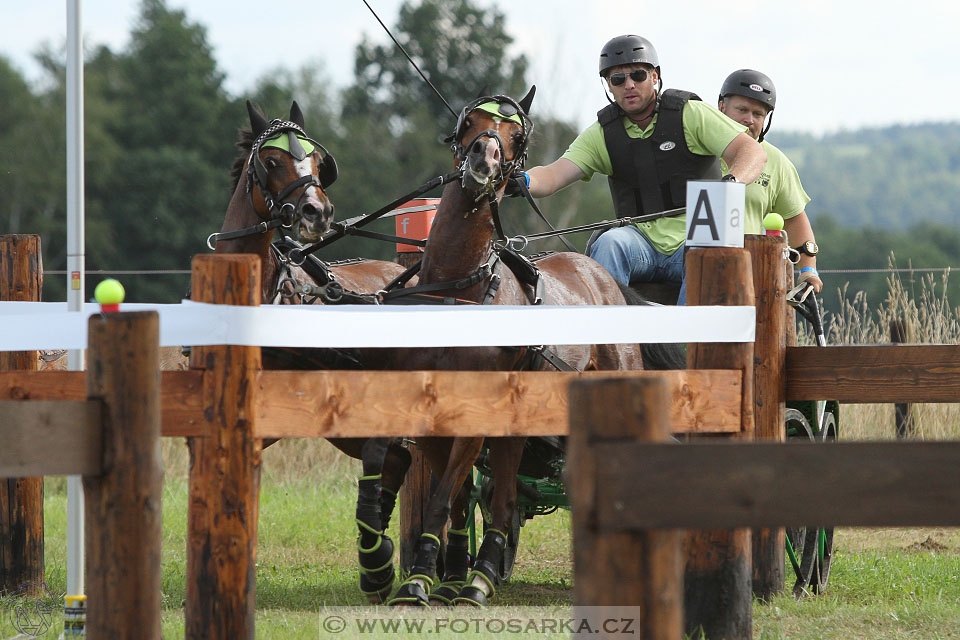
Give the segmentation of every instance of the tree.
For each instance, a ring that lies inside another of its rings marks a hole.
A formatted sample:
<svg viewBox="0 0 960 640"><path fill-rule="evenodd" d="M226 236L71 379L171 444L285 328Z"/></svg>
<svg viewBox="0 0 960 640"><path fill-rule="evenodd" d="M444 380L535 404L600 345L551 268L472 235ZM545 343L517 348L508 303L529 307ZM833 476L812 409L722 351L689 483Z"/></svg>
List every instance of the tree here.
<svg viewBox="0 0 960 640"><path fill-rule="evenodd" d="M454 110L458 111L485 87L494 92L519 97L526 92L524 81L528 65L524 55L512 58L505 51L514 39L507 33L505 16L495 8L480 8L468 0L423 0L418 4L408 0L401 7L393 34ZM357 47L355 64L356 84L347 94L345 109L353 113L372 115L389 115L394 125L400 123L424 106L437 122L449 122L448 128L453 129L455 118L391 40L387 39L384 44L375 44L366 40Z"/></svg>

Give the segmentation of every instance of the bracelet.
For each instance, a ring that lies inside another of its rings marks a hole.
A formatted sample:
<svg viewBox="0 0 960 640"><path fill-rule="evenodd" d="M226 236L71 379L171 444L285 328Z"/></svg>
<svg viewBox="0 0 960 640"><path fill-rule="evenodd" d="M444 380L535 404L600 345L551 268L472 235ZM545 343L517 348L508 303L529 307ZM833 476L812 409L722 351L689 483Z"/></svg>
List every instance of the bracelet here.
<svg viewBox="0 0 960 640"><path fill-rule="evenodd" d="M818 277L819 275L816 269L808 266L809 267L804 267L800 269L800 273L803 274L809 272L810 272L812 276Z"/></svg>
<svg viewBox="0 0 960 640"><path fill-rule="evenodd" d="M521 171L521 173L525 179L525 183L527 188L529 189L530 183L530 179L529 174L525 171Z"/></svg>

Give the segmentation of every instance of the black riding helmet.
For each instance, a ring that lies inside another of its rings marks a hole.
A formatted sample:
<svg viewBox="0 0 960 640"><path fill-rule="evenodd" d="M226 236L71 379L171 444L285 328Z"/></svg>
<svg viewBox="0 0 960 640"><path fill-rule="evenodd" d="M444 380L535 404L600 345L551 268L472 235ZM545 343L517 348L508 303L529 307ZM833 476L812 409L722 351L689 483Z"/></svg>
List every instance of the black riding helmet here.
<svg viewBox="0 0 960 640"><path fill-rule="evenodd" d="M606 70L619 65L628 64L646 64L654 67L659 76L660 68L657 53L652 43L645 38L635 35L622 35L609 40L602 48L599 60L599 72L602 77Z"/></svg>
<svg viewBox="0 0 960 640"><path fill-rule="evenodd" d="M772 114L776 104L776 89L771 79L766 75L758 71L749 69L740 69L730 74L722 84L719 100L723 101L725 97L732 95L738 95L756 100L769 107L770 118L759 137L759 141L763 141L764 136L769 130L772 123Z"/></svg>

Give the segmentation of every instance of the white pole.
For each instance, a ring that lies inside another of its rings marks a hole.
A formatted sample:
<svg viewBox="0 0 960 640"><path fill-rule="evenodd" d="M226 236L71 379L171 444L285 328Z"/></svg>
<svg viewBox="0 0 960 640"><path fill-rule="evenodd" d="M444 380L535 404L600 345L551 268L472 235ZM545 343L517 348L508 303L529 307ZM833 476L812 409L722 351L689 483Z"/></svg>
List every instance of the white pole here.
<svg viewBox="0 0 960 640"><path fill-rule="evenodd" d="M67 0L66 134L67 162L67 312L82 312L85 294L84 281L85 264L84 209L84 107L83 73L84 63L82 29L81 0ZM84 590L84 500L81 476L69 476L67 480L67 595L82 595ZM84 350L69 350L68 355L68 369L73 371L84 370Z"/></svg>

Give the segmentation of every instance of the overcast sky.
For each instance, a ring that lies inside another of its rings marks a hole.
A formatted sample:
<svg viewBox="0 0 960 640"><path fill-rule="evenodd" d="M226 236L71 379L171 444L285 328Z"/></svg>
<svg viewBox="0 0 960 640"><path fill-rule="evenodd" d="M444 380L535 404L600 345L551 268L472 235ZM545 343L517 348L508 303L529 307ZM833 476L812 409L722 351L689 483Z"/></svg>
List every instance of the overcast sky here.
<svg viewBox="0 0 960 640"><path fill-rule="evenodd" d="M713 104L722 80L732 70L749 66L769 74L779 90L774 128L822 133L868 126L960 119L960 52L955 44L960 16L960 2L935 0L902 2L804 0L743 3L699 0L655 3L637 0L473 0L479 6L496 6L507 15L507 29L515 39L512 54L525 53L531 64L530 81L539 86L533 113L545 110L585 127L606 102L597 76L597 56L606 39L625 33L636 33L651 39L658 51L666 86L693 90ZM339 87L351 82L354 49L364 34L382 43L387 37L361 0L264 1L241 0L168 0L169 7L185 8L189 19L205 26L216 57L227 78L227 90L238 96L260 75L279 66L294 69L309 61L318 64ZM66 0L3 0L0 15L0 52L31 78L37 74L30 57L44 42L60 49L66 38ZM137 0L82 0L85 45L105 44L118 51L125 46L140 4ZM388 26L394 27L401 0L367 0ZM265 32L291 34L281 43L258 47Z"/></svg>

